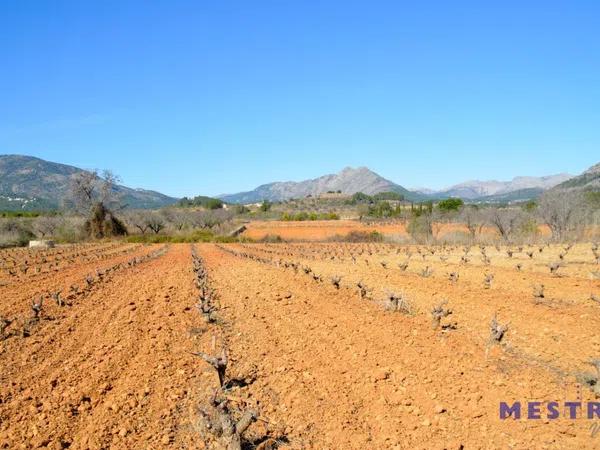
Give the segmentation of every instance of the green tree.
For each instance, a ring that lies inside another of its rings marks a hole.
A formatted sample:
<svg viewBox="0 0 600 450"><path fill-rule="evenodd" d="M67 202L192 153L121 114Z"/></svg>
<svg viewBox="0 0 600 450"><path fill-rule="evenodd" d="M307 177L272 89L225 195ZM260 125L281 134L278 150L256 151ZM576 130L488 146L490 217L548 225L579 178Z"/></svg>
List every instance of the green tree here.
<svg viewBox="0 0 600 450"><path fill-rule="evenodd" d="M370 204L374 203L374 199L370 196L361 192L354 193L350 200L349 203L354 204L368 203Z"/></svg>
<svg viewBox="0 0 600 450"><path fill-rule="evenodd" d="M265 212L267 212L271 210L272 204L270 201L266 200L264 200L260 206L260 211Z"/></svg>
<svg viewBox="0 0 600 450"><path fill-rule="evenodd" d="M464 204L463 200L459 198L451 198L440 201L437 206L440 211L445 212L458 211Z"/></svg>
<svg viewBox="0 0 600 450"><path fill-rule="evenodd" d="M532 200L530 200L525 203L524 203L522 207L524 211L529 212L533 212L537 208L537 204L536 201Z"/></svg>
<svg viewBox="0 0 600 450"><path fill-rule="evenodd" d="M391 217L393 213L393 209L388 201L379 201L375 205L370 207L369 215L376 217Z"/></svg>

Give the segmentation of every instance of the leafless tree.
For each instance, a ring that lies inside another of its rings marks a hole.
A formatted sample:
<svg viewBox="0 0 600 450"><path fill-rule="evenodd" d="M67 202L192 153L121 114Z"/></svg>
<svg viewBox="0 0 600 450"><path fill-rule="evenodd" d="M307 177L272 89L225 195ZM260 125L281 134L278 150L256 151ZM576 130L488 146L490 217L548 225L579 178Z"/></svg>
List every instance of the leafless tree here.
<svg viewBox="0 0 600 450"><path fill-rule="evenodd" d="M84 226L87 233L90 237L99 238L127 233L125 225L115 216L115 212L123 209L124 205L117 187L118 177L109 171L104 171L100 176L96 170L91 172L85 171L75 175L72 181L71 200L75 210L87 218Z"/></svg>
<svg viewBox="0 0 600 450"><path fill-rule="evenodd" d="M487 222L493 226L505 242L510 242L514 233L516 230L522 219L522 214L520 210L513 208L508 208L490 207L485 211Z"/></svg>
<svg viewBox="0 0 600 450"><path fill-rule="evenodd" d="M460 214L460 218L465 224L472 240L475 240L478 234L480 234L482 229L485 224L485 219L483 215L479 209L473 206L468 205L463 207Z"/></svg>
<svg viewBox="0 0 600 450"><path fill-rule="evenodd" d="M429 243L435 238L434 227L436 219L433 215L438 215L434 212L424 212L417 216L413 216L408 223L407 227L407 231L416 242L423 243Z"/></svg>
<svg viewBox="0 0 600 450"><path fill-rule="evenodd" d="M225 210L213 210L209 211L194 211L192 215L192 221L194 225L200 228L205 228L212 229L218 226L231 219L232 213Z"/></svg>
<svg viewBox="0 0 600 450"><path fill-rule="evenodd" d="M120 178L109 170L105 170L101 174L96 170L92 171L85 171L77 173L72 179L71 194L71 201L76 210L85 215L91 211L96 203L102 203L106 208L116 211L123 209L125 205L123 204L122 197L117 188Z"/></svg>
<svg viewBox="0 0 600 450"><path fill-rule="evenodd" d="M40 216L34 220L33 225L33 229L37 236L44 238L54 236L57 230L63 222L62 218L57 216Z"/></svg>
<svg viewBox="0 0 600 450"><path fill-rule="evenodd" d="M553 241L562 241L568 238L572 238L579 237L583 232L587 210L583 193L578 191L557 191L555 192L546 192L540 199L538 209L540 215L545 224L551 229Z"/></svg>
<svg viewBox="0 0 600 450"><path fill-rule="evenodd" d="M131 211L125 214L127 224L133 228L139 230L140 234L145 234L149 228L147 222L147 218L146 211Z"/></svg>
<svg viewBox="0 0 600 450"><path fill-rule="evenodd" d="M172 226L176 231L181 231L192 222L192 220L190 212L182 208L168 208L160 211L166 222Z"/></svg>
<svg viewBox="0 0 600 450"><path fill-rule="evenodd" d="M165 223L160 213L153 211L149 211L146 215L146 226L156 234L158 234L161 230L165 228Z"/></svg>

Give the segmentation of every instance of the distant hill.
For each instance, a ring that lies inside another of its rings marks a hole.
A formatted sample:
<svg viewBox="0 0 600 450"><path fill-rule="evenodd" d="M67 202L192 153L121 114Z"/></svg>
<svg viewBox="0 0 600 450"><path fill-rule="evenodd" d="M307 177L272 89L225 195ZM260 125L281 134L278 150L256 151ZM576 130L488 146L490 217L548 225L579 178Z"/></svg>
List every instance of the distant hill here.
<svg viewBox="0 0 600 450"><path fill-rule="evenodd" d="M252 203L264 200L275 201L286 200L292 198L303 198L309 195L314 196L331 191L335 192L339 190L345 194L353 194L359 191L369 195L384 192L397 192L404 195L407 200L416 201L442 199L452 197L458 197L468 201L487 202L506 202L526 200L538 197L542 192L568 180L573 177L567 173L540 177L519 176L509 181L484 181L474 180L458 184L446 189L437 191L425 188L409 190L398 184L384 178L365 167L353 168L348 167L336 174L326 175L315 179L298 182L276 182L262 185L251 191L219 196L223 201L234 203Z"/></svg>
<svg viewBox="0 0 600 450"><path fill-rule="evenodd" d="M220 200L229 203L256 203L264 200L279 201L310 196L315 197L328 192L339 192L349 195L360 192L370 195L386 192L395 192L403 195L406 200L415 201L459 197L467 201L480 202L506 202L521 201L536 198L548 189L600 189L600 164L596 164L582 174L574 177L568 174L560 174L541 177L516 177L509 181L467 181L443 190L435 191L427 189L409 190L377 174L366 167L347 167L338 173L325 175L314 179L297 182L275 182L262 185L251 191L218 196ZM18 155L0 155L0 210L45 210L59 208L69 196L73 177L84 170L68 165L46 161L34 157ZM158 192L117 185L116 189L121 195L128 207L152 209L175 204L179 199L167 196ZM195 199L184 199L192 205ZM197 197L198 202L205 197Z"/></svg>
<svg viewBox="0 0 600 450"><path fill-rule="evenodd" d="M262 185L251 191L219 196L223 201L231 203L250 203L259 202L263 200L278 201L294 198L303 198L309 195L315 196L331 191L335 192L340 191L345 194L353 194L359 191L369 195L384 192L396 192L404 195L407 200L417 200L426 199L425 195L413 192L384 178L365 167L354 168L348 167L336 174L325 175L315 179L296 182L276 182Z"/></svg>
<svg viewBox="0 0 600 450"><path fill-rule="evenodd" d="M509 199L513 198L526 199L537 197L540 193L572 178L572 175L561 173L562 174L538 177L522 176L516 177L509 181L495 181L497 180L484 181L474 180L461 183L440 191L430 192L430 195L442 197L459 197L468 200L491 201L501 201L498 199Z"/></svg>
<svg viewBox="0 0 600 450"><path fill-rule="evenodd" d="M480 197L476 199L470 200L475 203L504 203L521 202L536 199L547 190L540 188L526 188L504 193Z"/></svg>
<svg viewBox="0 0 600 450"><path fill-rule="evenodd" d="M570 189L596 190L600 190L600 163L598 163L588 169L580 175L571 178L557 185L555 189L563 190Z"/></svg>
<svg viewBox="0 0 600 450"><path fill-rule="evenodd" d="M11 210L23 210L52 209L59 208L64 200L68 198L73 177L84 170L72 166L46 161L35 157L18 155L0 155L0 209ZM134 189L117 184L116 188L129 208L156 208L176 203L178 199L153 191L141 189Z"/></svg>

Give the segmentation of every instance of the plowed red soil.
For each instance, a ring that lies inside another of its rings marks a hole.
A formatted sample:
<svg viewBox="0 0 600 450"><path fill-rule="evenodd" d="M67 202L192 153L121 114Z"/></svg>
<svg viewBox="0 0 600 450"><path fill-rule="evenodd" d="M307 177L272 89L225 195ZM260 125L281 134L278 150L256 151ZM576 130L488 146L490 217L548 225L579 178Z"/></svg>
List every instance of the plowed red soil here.
<svg viewBox="0 0 600 450"><path fill-rule="evenodd" d="M191 352L216 353L223 345L229 354L228 379L244 380L227 393L240 409L255 408L260 416L245 435L257 445L264 436L276 437L280 448L302 449L475 448L599 448L600 436L591 437L590 425L600 422L586 419L499 420L499 401L538 401L594 400L592 392L575 381L582 372L593 372L587 361L600 355L600 306L590 299L590 293L600 294L600 281L589 277L598 268L590 258L589 245L576 246L568 252L559 277L552 276L545 265L562 251L557 247L547 248L530 259L523 251L508 259L504 248L487 250L491 264L480 264L472 248L470 264L460 264L461 248L437 249L436 254L425 254L425 248L359 244L195 245L217 296L217 322L205 324L195 306L198 297L193 271L190 245L171 245L163 255L117 270L61 307L48 300L26 338L18 330L31 314L30 298L52 288L79 283L92 271L156 251L160 246L143 247L96 262L76 264L40 279L10 281L0 288L0 317L14 319L0 342L0 448L109 449L205 448L210 439L199 431L197 407L217 384L216 372ZM410 315L386 310L382 300L388 291L402 291L413 305ZM441 321L456 327L443 330L432 326L430 310L444 298L454 313ZM509 327L503 342L490 342L489 321L494 314ZM547 292L543 301L533 301L531 284L543 283ZM359 280L369 286L369 298L361 299L355 286ZM495 273L492 287L483 286L484 273ZM461 273L457 283L447 280L450 271ZM419 272L428 265L434 270L426 279ZM341 276L339 289L330 282L332 276ZM397 264L409 260L409 267L403 271Z"/></svg>
<svg viewBox="0 0 600 450"><path fill-rule="evenodd" d="M321 241L332 238L346 236L352 232L370 233L375 231L387 237L399 239L408 239L408 235L405 224L401 222L381 223L365 223L354 220L333 220L329 221L253 221L247 224L247 228L242 236L256 240L277 236L286 241ZM434 225L434 233L437 239L443 239L457 233L468 236L468 231L465 225L453 223L439 223ZM496 236L496 232L490 227L485 227L481 230L482 234L491 237ZM548 227L540 227L539 232L545 236L549 235Z"/></svg>
<svg viewBox="0 0 600 450"><path fill-rule="evenodd" d="M483 290L470 282L449 297L457 330L444 333L432 329L429 313L430 295L440 294L448 285L438 280L412 281L412 288L424 291L415 301L419 310L413 315L386 312L378 301L362 301L348 282L337 290L328 280L327 275L336 273L348 278L353 265L346 261L318 263L311 258L304 260L326 280L319 284L303 273L233 256L207 247L203 253L212 272L225 314L232 324L229 340L231 352L259 367L260 376L250 388L253 397L261 398L268 419L287 425L290 438L302 448L582 448L597 448L598 443L590 437L590 420L501 421L498 416L498 401L561 401L581 395L591 397L588 392L578 390L573 373L585 369L585 361L598 352L598 307L582 305L567 313L524 305L510 313L521 300L517 298L504 299L504 291L489 293L482 299ZM493 302L504 302L502 320L522 319L511 323L507 346L490 345L487 336ZM412 277L392 279L392 275L377 269L362 267L359 274L376 289L406 286ZM283 247L247 245L236 249L258 254L265 249L287 255L287 260L300 260L294 250L301 252L310 246ZM571 288L584 280L567 282ZM567 367L564 371L551 365Z"/></svg>
<svg viewBox="0 0 600 450"><path fill-rule="evenodd" d="M11 337L0 343L1 378L0 399L0 447L9 449L20 448L137 448L142 449L163 448L187 442L186 424L192 417L188 408L194 400L191 391L197 378L202 374L197 359L188 353L194 349L189 330L199 319L194 311L194 289L191 275L189 246L173 246L166 255L119 272L110 280L71 306L61 308L48 306L47 312L28 338ZM11 317L4 307L3 316Z"/></svg>

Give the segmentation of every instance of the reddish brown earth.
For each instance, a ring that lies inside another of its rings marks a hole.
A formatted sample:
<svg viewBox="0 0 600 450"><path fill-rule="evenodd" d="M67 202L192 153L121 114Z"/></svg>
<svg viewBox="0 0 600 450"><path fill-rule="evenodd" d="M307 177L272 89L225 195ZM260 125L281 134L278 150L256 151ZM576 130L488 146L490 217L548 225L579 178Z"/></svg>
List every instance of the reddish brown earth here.
<svg viewBox="0 0 600 450"><path fill-rule="evenodd" d="M217 296L217 324L205 324L195 307L198 295L192 270L191 246L172 244L164 254L131 267L123 267L61 307L48 301L28 338L14 332L30 315L30 296L57 286L81 283L89 272L156 251L160 246L139 247L96 261L76 263L31 282L24 277L0 287L0 316L16 319L0 343L0 448L142 449L201 448L213 441L199 431L197 407L217 384L216 372L191 352L217 353L223 345L229 353L228 378L245 379L249 383L232 388L227 395L240 410L255 408L260 416L245 435L256 444L266 435L275 438L282 448L300 449L477 448L599 448L600 436L590 437L590 419L499 420L498 401L594 399L591 391L576 384L577 374L592 371L587 360L600 356L599 305L588 299L591 291L600 295L600 280L590 280L589 273L599 269L590 259L589 245L576 246L567 253L561 277L551 276L546 266L562 249L550 247L532 259L521 252L508 259L503 248L488 247L491 265L482 265L473 247L469 265L460 264L461 248L437 249L436 254L419 255L416 247L400 247L362 244L196 245ZM411 314L387 311L381 301L387 290L403 291L414 307ZM441 324L456 323L456 329L447 331L433 328L429 311L444 297L453 311ZM489 341L489 321L496 312L501 323L511 322L505 337L499 345ZM532 300L531 283L544 283L547 295L542 303ZM289 262L310 267L324 282L285 265ZM360 299L355 285L360 279L372 289L368 299ZM483 287L483 275L492 271L496 276L490 289ZM457 284L446 279L450 270L461 273ZM429 279L418 274L427 264L434 269ZM328 280L335 275L342 276L339 290ZM403 272L396 264L409 260L409 267ZM258 255L263 262L242 256ZM521 273L513 267L522 262Z"/></svg>
<svg viewBox="0 0 600 450"><path fill-rule="evenodd" d="M387 223L366 223L355 220L331 220L329 221L253 221L247 224L247 229L242 235L250 239L259 240L271 236L277 236L286 241L321 241L333 238L346 236L352 232L370 233L375 231L387 237L395 239L405 239L409 238L404 222L398 221ZM460 234L468 237L468 230L465 225L457 223L436 223L433 230L436 238L441 239L452 239L453 235ZM494 237L498 234L492 228L485 226L479 233L488 237ZM549 230L545 225L539 228L540 235L549 236Z"/></svg>
<svg viewBox="0 0 600 450"><path fill-rule="evenodd" d="M267 419L286 425L289 439L301 448L462 448L595 448L599 444L591 438L588 420L501 421L498 417L498 401L563 400L578 395L574 374L579 370L589 370L584 361L598 354L598 306L570 310L565 323L580 317L591 323L569 329L559 326L565 313L531 305L511 314L498 314L502 321L515 319L522 312L525 316L517 323L511 323L506 346L490 346L488 340L491 303L503 301L503 292L488 291L485 299L478 297L484 292L469 281L449 298L455 312L450 318L458 323L457 330L445 333L432 329L429 313L429 296L448 286L438 280L412 280L412 288L425 291L414 300L419 310L413 315L386 312L378 301L359 300L356 290L346 283L338 290L328 280L327 275L335 273L348 277L353 266L346 261L318 263L310 258L304 261L324 277L325 282L319 283L303 273L230 255L206 246L203 253L222 298L223 315L233 324L228 340L232 353L258 367L259 377L249 390L254 398L261 398ZM389 285L402 286L413 277L393 281L380 271L362 267L360 271L363 278L380 290ZM287 260L300 260L293 250L315 249L311 246L237 246L237 250L260 254L260 248L287 254ZM552 333L561 330L556 347L550 348L555 341ZM541 353L540 362L530 353L531 348ZM546 324L547 316L554 314L552 326ZM567 368L563 372L547 362L553 363ZM581 395L591 399L591 394L582 389ZM511 311L513 300L503 310Z"/></svg>
<svg viewBox="0 0 600 450"><path fill-rule="evenodd" d="M116 273L113 278L67 307L49 306L29 338L11 337L0 343L0 359L2 364L0 398L0 447L9 449L22 448L97 448L148 449L175 446L186 449L193 436L189 431L191 416L189 409L194 401L193 391L203 369L191 353L195 344L188 331L199 319L193 308L195 290L192 283L189 246L172 246L166 255Z"/></svg>

